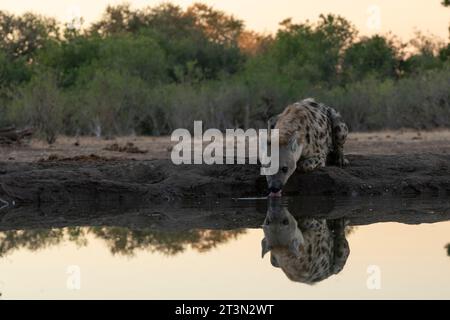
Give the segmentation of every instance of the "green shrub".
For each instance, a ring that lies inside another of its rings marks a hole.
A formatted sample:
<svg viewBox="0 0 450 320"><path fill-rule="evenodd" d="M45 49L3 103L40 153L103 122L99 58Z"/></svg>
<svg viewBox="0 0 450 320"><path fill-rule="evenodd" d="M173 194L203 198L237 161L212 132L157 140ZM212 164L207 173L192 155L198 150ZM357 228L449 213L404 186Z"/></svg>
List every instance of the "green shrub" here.
<svg viewBox="0 0 450 320"><path fill-rule="evenodd" d="M57 82L55 76L50 73L38 73L28 84L18 90L15 94L14 101L10 110L10 118L13 122L23 126L31 126L35 128L39 136L43 138L50 144L54 143L61 128L62 102L61 93L57 87Z"/></svg>

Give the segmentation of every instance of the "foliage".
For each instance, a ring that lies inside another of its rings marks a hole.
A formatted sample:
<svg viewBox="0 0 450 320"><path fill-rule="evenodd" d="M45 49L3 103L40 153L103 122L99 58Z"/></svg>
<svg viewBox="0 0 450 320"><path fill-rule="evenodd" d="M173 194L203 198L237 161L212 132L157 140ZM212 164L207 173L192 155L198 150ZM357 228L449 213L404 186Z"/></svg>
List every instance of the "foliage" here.
<svg viewBox="0 0 450 320"><path fill-rule="evenodd" d="M41 16L30 13L26 13L21 16L15 16L2 11L0 11L0 49L5 52L10 56L17 57L24 57L27 61L31 60L36 52L44 46L47 41L59 39L59 27L57 21L54 19Z"/></svg>
<svg viewBox="0 0 450 320"><path fill-rule="evenodd" d="M386 38L379 35L368 38L364 38L353 44L345 51L342 65L345 82L360 81L369 76L374 76L380 79L385 79L396 78L399 72L399 61L400 63L398 48L395 47L394 43Z"/></svg>
<svg viewBox="0 0 450 320"><path fill-rule="evenodd" d="M55 77L49 73L38 73L32 80L23 87L18 90L11 111L15 119L22 124L28 124L36 128L38 133L50 144L54 143L61 128L61 94L57 87Z"/></svg>
<svg viewBox="0 0 450 320"><path fill-rule="evenodd" d="M419 33L408 43L403 43L388 34L361 38L352 24L341 16L321 15L317 22L296 23L289 19L282 21L276 35L263 35L246 29L241 20L204 4L195 4L185 9L169 3L135 10L128 5L109 6L100 20L85 29L78 30L60 24L54 19L29 13L19 16L0 11L0 126L11 124L36 127L41 136L51 143L59 133L105 136L128 134L162 135L182 126L191 130L194 120L203 120L206 127L226 128L243 127L264 127L267 118L281 111L288 103L311 96L334 106L341 111L353 131L403 127L432 128L450 125L449 86L450 45Z"/></svg>

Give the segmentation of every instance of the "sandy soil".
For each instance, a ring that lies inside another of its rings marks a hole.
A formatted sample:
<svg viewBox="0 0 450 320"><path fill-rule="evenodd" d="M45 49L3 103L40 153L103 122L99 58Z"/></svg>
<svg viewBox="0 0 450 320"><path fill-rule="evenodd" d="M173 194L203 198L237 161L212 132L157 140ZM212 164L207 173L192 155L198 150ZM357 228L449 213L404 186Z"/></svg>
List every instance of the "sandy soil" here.
<svg viewBox="0 0 450 320"><path fill-rule="evenodd" d="M89 137L81 138L59 137L56 143L50 146L44 142L34 139L21 145L8 147L0 146L0 161L15 162L33 162L52 157L62 157L67 158L94 154L101 157L112 158L144 160L155 159L169 159L172 144L169 137L121 137L109 140ZM450 130L430 131L425 132L406 130L399 131L388 131L368 133L351 133L345 146L346 153L361 155L385 155L426 153L443 154L450 154ZM120 148L127 149L128 143L132 143L134 148L128 148L130 152L105 150L114 149L115 143Z"/></svg>
<svg viewBox="0 0 450 320"><path fill-rule="evenodd" d="M369 133L351 133L345 146L346 153L368 155L372 154L383 155L406 154L431 153L438 154L450 154L450 130L422 131L400 130L398 131L389 131Z"/></svg>

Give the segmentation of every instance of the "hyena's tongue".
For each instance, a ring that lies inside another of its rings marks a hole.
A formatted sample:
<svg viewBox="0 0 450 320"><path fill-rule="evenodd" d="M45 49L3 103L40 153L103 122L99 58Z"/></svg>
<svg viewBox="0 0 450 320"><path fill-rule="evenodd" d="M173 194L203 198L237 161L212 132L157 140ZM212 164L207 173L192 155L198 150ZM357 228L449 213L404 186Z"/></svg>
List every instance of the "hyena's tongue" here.
<svg viewBox="0 0 450 320"><path fill-rule="evenodd" d="M281 190L275 193L276 192L270 192L269 197L281 197L282 190L281 192Z"/></svg>

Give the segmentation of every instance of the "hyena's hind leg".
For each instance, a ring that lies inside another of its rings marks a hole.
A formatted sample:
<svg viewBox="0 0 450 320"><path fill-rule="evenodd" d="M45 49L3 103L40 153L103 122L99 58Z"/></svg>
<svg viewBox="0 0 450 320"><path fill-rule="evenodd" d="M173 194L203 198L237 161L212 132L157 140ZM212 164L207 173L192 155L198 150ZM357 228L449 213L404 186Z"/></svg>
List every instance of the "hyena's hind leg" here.
<svg viewBox="0 0 450 320"><path fill-rule="evenodd" d="M348 133L348 129L347 125L343 122L339 113L333 109L331 109L329 115L331 120L332 126L332 130L333 150L329 156L328 162L337 166L342 167L348 165L349 161L345 158L344 153L344 146Z"/></svg>

